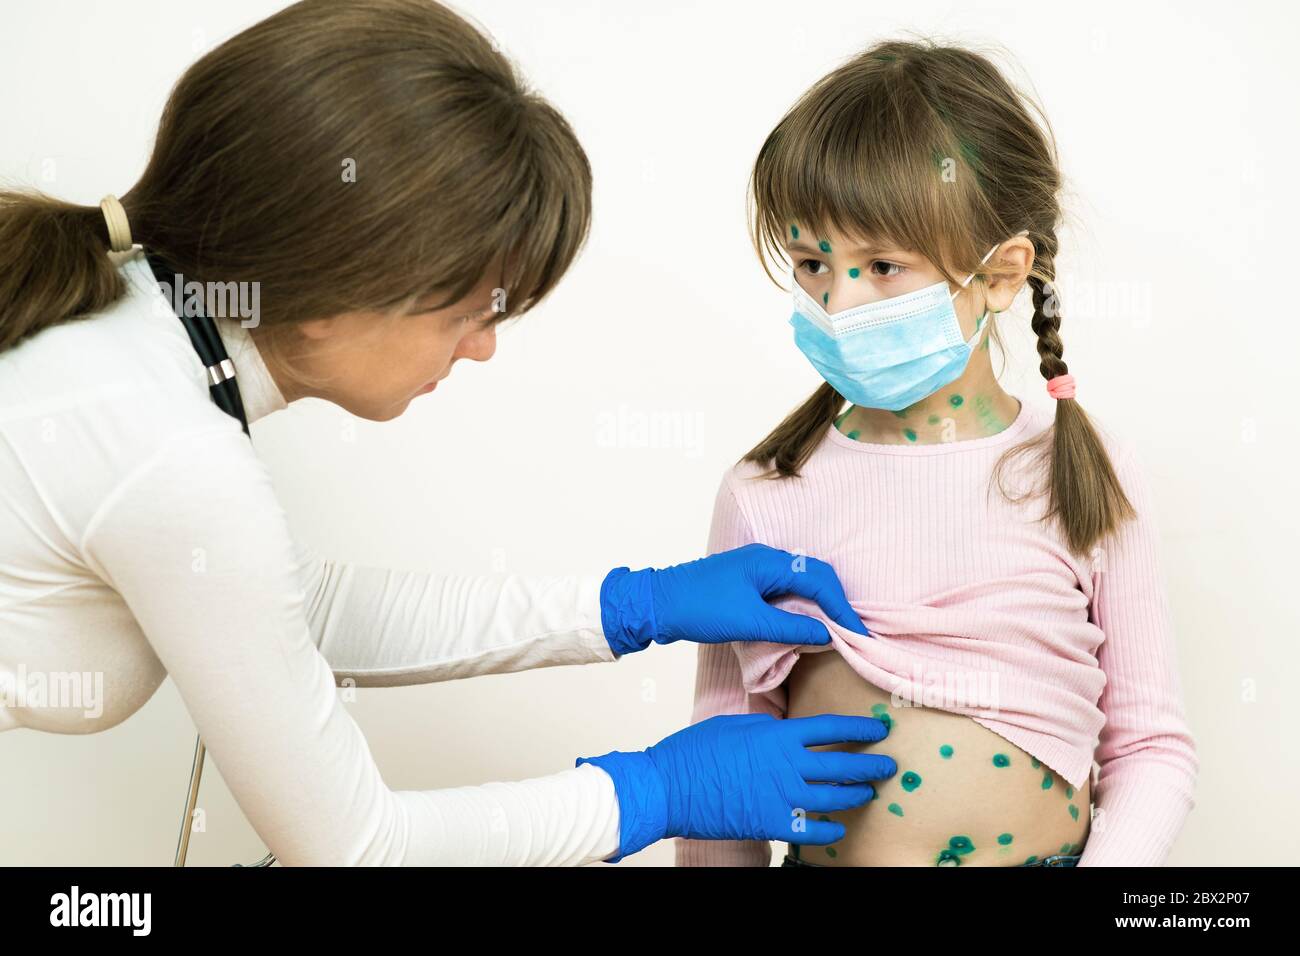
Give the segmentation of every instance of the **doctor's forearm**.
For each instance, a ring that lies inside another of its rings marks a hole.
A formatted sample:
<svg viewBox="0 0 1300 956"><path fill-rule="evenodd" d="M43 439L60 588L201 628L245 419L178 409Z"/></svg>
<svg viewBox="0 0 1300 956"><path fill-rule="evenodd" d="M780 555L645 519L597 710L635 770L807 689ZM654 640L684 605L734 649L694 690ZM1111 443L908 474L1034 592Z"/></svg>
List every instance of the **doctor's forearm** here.
<svg viewBox="0 0 1300 956"><path fill-rule="evenodd" d="M324 560L307 546L297 545L311 634L338 680L351 679L359 686L394 686L434 682L550 666L616 660L601 627L599 593L602 577L450 576Z"/></svg>

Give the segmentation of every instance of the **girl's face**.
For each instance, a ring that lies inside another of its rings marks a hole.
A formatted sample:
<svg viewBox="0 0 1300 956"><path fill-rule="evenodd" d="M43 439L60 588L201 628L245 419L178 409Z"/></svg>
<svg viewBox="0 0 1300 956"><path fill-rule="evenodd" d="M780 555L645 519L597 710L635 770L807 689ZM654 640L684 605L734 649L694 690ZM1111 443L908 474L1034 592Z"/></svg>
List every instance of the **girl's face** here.
<svg viewBox="0 0 1300 956"><path fill-rule="evenodd" d="M287 401L307 396L325 399L364 419L384 422L400 415L412 399L431 390L427 387L449 375L455 362L462 358L484 362L493 356L496 347L495 328L502 315L494 310L500 277L485 279L464 298L443 309L420 311L394 318L375 312L355 312L302 322L299 329L308 353L300 360L311 374L329 376L329 383L316 389L298 390L268 362L268 368Z"/></svg>
<svg viewBox="0 0 1300 956"><path fill-rule="evenodd" d="M814 235L797 223L786 231L785 248L793 264L796 280L806 293L820 301L830 315L865 304L895 297L927 287L945 279L937 268L920 254L870 242L852 241L835 232ZM997 293L991 285L987 290L972 280L952 302L965 339L974 335L976 322L987 304L989 310L1000 311L1009 306L1014 293L1002 303L1005 292ZM949 282L949 293L958 291L959 286ZM1021 242L1032 253L1032 244L1021 238ZM1004 252L1011 243L1003 243Z"/></svg>

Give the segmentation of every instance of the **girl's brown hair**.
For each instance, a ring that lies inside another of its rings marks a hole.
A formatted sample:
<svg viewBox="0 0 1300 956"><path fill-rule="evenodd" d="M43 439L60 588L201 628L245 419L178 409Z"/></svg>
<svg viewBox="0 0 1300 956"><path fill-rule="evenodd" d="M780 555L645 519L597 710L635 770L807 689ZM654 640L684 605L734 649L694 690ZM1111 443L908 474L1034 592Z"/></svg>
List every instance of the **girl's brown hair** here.
<svg viewBox="0 0 1300 956"><path fill-rule="evenodd" d="M202 282L259 282L262 313L257 342L299 384L319 384L292 363L297 321L357 311L406 312L431 295L430 311L460 301L499 265L505 265L504 302L494 321L526 312L552 290L587 238L591 211L591 170L568 121L525 84L511 62L477 28L434 0L302 0L226 40L187 69L169 94L147 169L122 197L134 241L159 255L187 279ZM109 232L101 209L18 189L0 191L0 352L50 326L100 310L124 294L123 282L108 254Z"/></svg>
<svg viewBox="0 0 1300 956"><path fill-rule="evenodd" d="M1028 279L1033 293L1033 326L1044 380L1065 374L1058 293L1053 285L1060 209L1057 196L1061 181L1050 124L1039 107L1045 130L1035 122L1026 103L983 54L922 39L881 41L821 79L787 112L760 148L749 186L749 225L754 245L770 279L769 254L784 258L784 241L790 222L801 222L854 237L876 239L922 254L953 283L976 269L983 276L1007 274L1007 267L978 264L985 251L1026 228L1036 254ZM1046 466L1049 506L1043 517L1058 516L1071 549L1088 555L1097 541L1134 513L1094 426L1075 399L1056 400L1055 426L1003 453L994 472L1001 489L1001 470L1011 456L1037 451L1038 464ZM741 460L771 466L764 478L791 478L819 444L847 400L826 383ZM991 336L1001 346L995 322Z"/></svg>

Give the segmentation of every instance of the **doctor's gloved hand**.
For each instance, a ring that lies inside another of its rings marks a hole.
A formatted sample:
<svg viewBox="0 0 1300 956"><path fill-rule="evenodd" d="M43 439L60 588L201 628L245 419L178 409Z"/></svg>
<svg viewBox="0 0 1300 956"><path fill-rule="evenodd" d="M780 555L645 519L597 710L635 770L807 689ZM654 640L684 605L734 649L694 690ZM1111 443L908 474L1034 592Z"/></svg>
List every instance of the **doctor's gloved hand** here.
<svg viewBox="0 0 1300 956"><path fill-rule="evenodd" d="M614 863L660 839L675 837L726 840L778 840L799 844L826 845L844 838L842 823L814 819L815 814L851 809L873 798L876 790L865 781L887 778L897 772L896 764L889 755L807 750L807 746L878 741L886 737L889 729L877 718L829 714L782 720L767 714L719 715L678 731L645 751L630 752L615 751L598 757L577 759L575 766L590 762L604 769L613 779L620 806L620 845L617 854L604 862Z"/></svg>
<svg viewBox="0 0 1300 956"><path fill-rule="evenodd" d="M847 600L842 585L830 565L820 560L755 543L659 570L648 568L634 572L623 566L610 571L602 583L600 598L603 631L615 653L620 655L645 649L651 641L662 644L680 640L708 643L754 640L790 644L826 645L831 638L824 624L810 616L785 611L768 605L765 599L793 594L815 601L832 621L865 636L871 636Z"/></svg>

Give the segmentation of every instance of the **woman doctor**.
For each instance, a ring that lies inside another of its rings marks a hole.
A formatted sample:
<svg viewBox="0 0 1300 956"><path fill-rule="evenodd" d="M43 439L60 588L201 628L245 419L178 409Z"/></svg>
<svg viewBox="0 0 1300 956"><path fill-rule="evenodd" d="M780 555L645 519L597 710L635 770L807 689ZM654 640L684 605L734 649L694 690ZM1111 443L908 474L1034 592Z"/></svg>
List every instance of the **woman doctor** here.
<svg viewBox="0 0 1300 956"><path fill-rule="evenodd" d="M366 420L390 420L448 375L458 359L488 360L497 321L526 312L555 286L585 240L590 217L590 167L568 124L476 29L432 0L307 0L286 8L215 48L184 73L167 102L151 158L138 183L122 197L84 208L32 193L0 192L0 724L73 734L102 731L129 717L170 675L247 818L282 864L574 864L619 859L661 838L774 839L826 845L844 829L815 815L861 805L896 767L887 756L805 749L810 745L881 740L886 729L874 719L831 715L782 722L763 712L720 717L685 728L648 749L579 759L573 769L530 780L423 792L388 790L334 686L347 678L362 686L406 684L618 658L656 643L755 640L827 644L822 623L770 607L764 599L794 593L816 601L830 618L865 635L830 566L758 544L659 570L615 568L602 578L451 577L326 561L292 540L268 475L237 420L213 404L207 373L173 308L185 282L203 283L196 304L214 318L250 423L306 395L327 400ZM103 676L95 706L53 692L68 673ZM212 286L255 294L256 322L220 307ZM158 283L146 252L178 274L174 290Z"/></svg>

